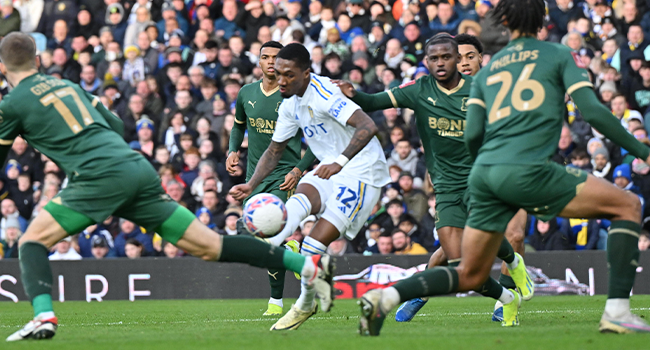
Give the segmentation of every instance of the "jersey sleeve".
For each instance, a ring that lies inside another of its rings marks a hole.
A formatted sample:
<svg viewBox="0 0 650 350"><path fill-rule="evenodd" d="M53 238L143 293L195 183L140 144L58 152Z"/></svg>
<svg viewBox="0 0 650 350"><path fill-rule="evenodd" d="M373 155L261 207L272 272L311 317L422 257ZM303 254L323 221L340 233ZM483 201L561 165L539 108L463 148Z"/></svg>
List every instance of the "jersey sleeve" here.
<svg viewBox="0 0 650 350"><path fill-rule="evenodd" d="M11 111L6 99L0 103L0 146L10 146L13 144L14 140L21 132L19 119L15 117Z"/></svg>
<svg viewBox="0 0 650 350"><path fill-rule="evenodd" d="M278 113L278 117L274 133L272 139L273 142L282 143L294 137L297 133L299 129L299 125L297 122L296 118L292 116L292 110L294 109L289 106L292 103L285 99L281 104Z"/></svg>
<svg viewBox="0 0 650 350"><path fill-rule="evenodd" d="M390 89L387 93L391 100L393 107L398 108L406 108L415 109L412 107L416 104L415 100L420 94L421 85L419 81L412 81Z"/></svg>
<svg viewBox="0 0 650 350"><path fill-rule="evenodd" d="M235 119L235 123L241 125L246 125L246 116L244 108L244 99L242 96L242 91L245 89L241 88L239 92L236 100Z"/></svg>
<svg viewBox="0 0 650 350"><path fill-rule="evenodd" d="M467 149L473 159L476 159L480 148L483 142L483 136L485 131L486 111L486 106L484 96L478 79L473 79L470 94L467 104L468 109L467 114L467 123L464 140Z"/></svg>
<svg viewBox="0 0 650 350"><path fill-rule="evenodd" d="M362 108L360 106L348 98L340 92L336 92L327 100L322 103L316 103L313 108L317 110L317 112L327 114L343 126L347 125L347 122L354 113L354 112Z"/></svg>
<svg viewBox="0 0 650 350"><path fill-rule="evenodd" d="M588 87L593 88L593 84L589 81L589 76L586 70L586 66L582 62L578 54L567 49L562 51L562 79L566 93L570 95L577 90L583 87Z"/></svg>

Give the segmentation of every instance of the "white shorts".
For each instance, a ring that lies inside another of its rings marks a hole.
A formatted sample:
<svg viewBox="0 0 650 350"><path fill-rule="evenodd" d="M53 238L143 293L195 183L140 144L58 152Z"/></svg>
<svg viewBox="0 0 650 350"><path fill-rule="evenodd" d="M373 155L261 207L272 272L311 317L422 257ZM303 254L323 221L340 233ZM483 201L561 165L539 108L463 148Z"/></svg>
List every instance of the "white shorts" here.
<svg viewBox="0 0 650 350"><path fill-rule="evenodd" d="M316 168L303 177L298 184L309 184L316 188L319 193L321 202L321 208L318 215L334 225L339 231L339 232L350 240L354 239L369 217L375 205L379 200L381 195L381 188L375 187L348 176L341 176L337 174L326 180L314 175Z"/></svg>

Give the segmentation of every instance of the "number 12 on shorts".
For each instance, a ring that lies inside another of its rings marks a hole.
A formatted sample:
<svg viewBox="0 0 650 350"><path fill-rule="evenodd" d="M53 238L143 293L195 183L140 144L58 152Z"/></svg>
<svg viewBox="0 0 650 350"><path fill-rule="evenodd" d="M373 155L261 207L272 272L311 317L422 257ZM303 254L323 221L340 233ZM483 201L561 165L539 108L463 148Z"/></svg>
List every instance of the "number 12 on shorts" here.
<svg viewBox="0 0 650 350"><path fill-rule="evenodd" d="M366 185L359 181L359 187L357 191L345 186L339 186L337 195L336 199L339 203L337 208L351 220L354 220L354 218L363 205L364 194Z"/></svg>

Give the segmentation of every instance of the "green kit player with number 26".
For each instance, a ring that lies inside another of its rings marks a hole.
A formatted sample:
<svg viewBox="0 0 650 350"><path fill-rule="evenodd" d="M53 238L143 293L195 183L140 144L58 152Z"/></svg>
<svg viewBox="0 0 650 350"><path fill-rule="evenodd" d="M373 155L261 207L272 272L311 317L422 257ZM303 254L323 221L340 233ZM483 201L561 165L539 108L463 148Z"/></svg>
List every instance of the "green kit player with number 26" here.
<svg viewBox="0 0 650 350"><path fill-rule="evenodd" d="M641 203L636 195L622 190L608 182L574 168L566 168L549 161L557 147L563 122L565 94L569 94L588 122L607 137L637 157L649 162L650 150L628 133L595 96L588 74L579 57L564 45L538 41L535 36L543 25L546 9L544 0L500 0L494 11L495 18L499 18L511 31L511 42L503 49L478 73L473 82L468 103L465 143L474 163L469 178L470 210L462 242L462 260L457 268L436 267L402 281L387 289L370 291L361 298L362 312L360 323L362 334L378 335L386 314L402 301L416 297L437 295L476 289L488 276L508 223L520 208L544 220L556 217L604 218L612 221L609 233L607 252L609 271L608 299L599 326L599 331L617 333L650 332L650 326L641 318L631 313L629 299L639 260L638 241L641 225ZM504 305L504 318L510 324L519 324L518 318L508 319L507 314L516 315L516 303L511 309Z"/></svg>
<svg viewBox="0 0 650 350"><path fill-rule="evenodd" d="M329 257L316 256L307 258L252 238L239 236L227 237L221 236L200 223L193 214L173 201L163 190L157 172L143 156L131 150L122 137L123 125L120 119L104 108L98 100L73 83L38 73L33 39L27 34L15 32L4 37L0 44L0 69L14 89L0 102L0 162L4 162L14 140L19 135L61 167L69 177L68 185L50 201L31 223L19 242L19 252L22 283L34 309L34 319L8 337L7 341L52 338L56 333L58 322L53 310L51 294L53 281L47 250L60 240L114 214L160 234L163 238L190 253L207 261L241 262L260 267L290 270L301 274L303 279L316 289L323 309L329 310L332 296L331 277L332 266Z"/></svg>

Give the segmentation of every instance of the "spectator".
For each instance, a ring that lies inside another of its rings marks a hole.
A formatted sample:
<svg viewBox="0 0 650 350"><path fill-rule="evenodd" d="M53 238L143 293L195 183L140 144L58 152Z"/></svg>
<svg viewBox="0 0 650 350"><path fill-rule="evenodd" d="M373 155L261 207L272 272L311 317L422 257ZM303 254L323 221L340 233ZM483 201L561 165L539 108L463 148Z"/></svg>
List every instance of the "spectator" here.
<svg viewBox="0 0 650 350"><path fill-rule="evenodd" d="M618 47L626 44L626 40L625 36L620 33L616 28L614 18L610 17L604 17L601 22L600 31L596 33L599 34L600 39L602 42L601 47L604 47L604 43L610 40L614 40ZM610 60L612 56L614 55L610 55Z"/></svg>
<svg viewBox="0 0 650 350"><path fill-rule="evenodd" d="M125 11L123 6L119 3L112 3L107 7L106 12L105 23L110 29L112 33L115 40L120 46L124 47L124 40L128 23L123 20L125 16Z"/></svg>
<svg viewBox="0 0 650 350"><path fill-rule="evenodd" d="M227 40L234 35L238 35L245 39L247 33L241 28L237 24L239 13L237 2L234 0L225 0L222 5L222 17L218 18L214 23L215 32L217 37Z"/></svg>
<svg viewBox="0 0 650 350"><path fill-rule="evenodd" d="M10 196L14 201L18 210L20 217L26 218L30 218L34 207L34 192L30 176L28 173L23 172L18 175L17 182L17 186L10 189Z"/></svg>
<svg viewBox="0 0 650 350"><path fill-rule="evenodd" d="M209 209L205 207L201 207L196 213L196 216L198 220L209 228L216 231L216 225L214 224L212 214Z"/></svg>
<svg viewBox="0 0 650 350"><path fill-rule="evenodd" d="M10 218L12 219L8 219L5 225L5 232L4 239L0 240L1 245L2 243L3 255L4 259L11 258L18 258L18 241L22 233L19 222L14 218Z"/></svg>
<svg viewBox="0 0 650 350"><path fill-rule="evenodd" d="M121 118L124 124L124 139L128 142L132 142L137 140L137 124L143 117L147 117L147 114L145 114L143 98L137 94L133 94L129 100L128 107L128 111Z"/></svg>
<svg viewBox="0 0 650 350"><path fill-rule="evenodd" d="M378 238L377 242L377 246L378 254L385 255L392 254L393 252L393 240L391 234L387 232L383 232Z"/></svg>
<svg viewBox="0 0 650 350"><path fill-rule="evenodd" d="M420 28L417 22L411 22L405 26L404 35L406 40L402 42L402 48L405 53L415 55L417 62L423 61L424 55L424 48L425 40L426 39L422 38Z"/></svg>
<svg viewBox="0 0 650 350"><path fill-rule="evenodd" d="M109 231L95 224L90 226L80 233L78 237L79 254L84 258L90 258L94 256L94 252L93 251L96 243L96 239L101 240L101 243L106 243L107 253L114 247L113 238Z"/></svg>
<svg viewBox="0 0 650 350"><path fill-rule="evenodd" d="M135 11L135 21L128 24L125 31L124 44L125 47L137 44L139 39L139 34L145 31L151 20L151 16L149 10L146 6L139 6Z"/></svg>
<svg viewBox="0 0 650 350"><path fill-rule="evenodd" d="M650 232L646 231L647 230L642 230L640 236L639 235L638 247L640 251L645 251L649 249L650 247Z"/></svg>
<svg viewBox="0 0 650 350"><path fill-rule="evenodd" d="M199 175L199 170L198 166L200 161L200 154L195 147L192 147L183 153L183 158L185 165L185 169L181 172L180 177L186 184L191 185L194 181Z"/></svg>
<svg viewBox="0 0 650 350"><path fill-rule="evenodd" d="M630 118L634 119L636 118L643 121L642 115L638 112L627 108L627 100L625 96L621 94L615 94L612 98L611 107L612 113L615 117L620 120L623 127L629 130L628 122Z"/></svg>
<svg viewBox="0 0 650 350"><path fill-rule="evenodd" d="M70 80L75 83L80 83L80 78L81 68L78 63L73 60L68 59L67 53L65 49L60 47L53 50L52 60L55 65L49 69L56 68L60 73L62 78Z"/></svg>
<svg viewBox="0 0 650 350"><path fill-rule="evenodd" d="M100 25L99 21L94 20L94 16L92 12L85 5L81 5L77 14L76 21L74 24L72 32L76 35L83 35L87 39L93 36L99 36ZM30 32L27 30L20 30L25 31ZM33 0L28 2L34 2Z"/></svg>
<svg viewBox="0 0 650 350"><path fill-rule="evenodd" d="M400 255L415 255L428 254L427 250L418 243L412 241L410 237L404 231L397 229L392 232L392 242L395 254Z"/></svg>
<svg viewBox="0 0 650 350"><path fill-rule="evenodd" d="M627 45L621 45L620 49L611 60L611 65L617 69L624 77L628 75L631 68L629 62L630 58L636 56L646 60L650 60L650 49L648 49L650 42L645 37L641 27L638 25L632 25L627 32Z"/></svg>
<svg viewBox="0 0 650 350"><path fill-rule="evenodd" d="M80 85L84 90L93 95L98 95L100 90L102 86L102 82L96 75L96 71L94 66L90 64L83 67L81 71L80 78Z"/></svg>
<svg viewBox="0 0 650 350"><path fill-rule="evenodd" d="M144 245L141 242L134 238L130 238L126 241L125 246L125 256L130 259L137 259L142 257L146 253L144 249Z"/></svg>
<svg viewBox="0 0 650 350"><path fill-rule="evenodd" d="M417 151L413 149L409 140L405 138L403 138L396 143L394 148L390 154L390 157L387 162L387 166L397 165L404 171L406 171L412 174L416 173L417 168L418 156ZM421 185L421 178L420 183Z"/></svg>
<svg viewBox="0 0 650 350"><path fill-rule="evenodd" d="M641 202L642 208L646 209L645 208L645 202L644 198L640 195L640 190L632 181L631 172L631 168L629 164L621 164L615 168L613 176L614 180L614 184L618 187L624 190L629 191L636 194Z"/></svg>
<svg viewBox="0 0 650 350"><path fill-rule="evenodd" d="M631 79L623 88L625 96L631 110L644 111L650 106L650 61L643 60L640 69L638 70L640 79Z"/></svg>
<svg viewBox="0 0 650 350"><path fill-rule="evenodd" d="M114 244L115 252L117 257L126 257L125 247L128 240L134 239L140 242L144 248L144 252L153 252L153 236L150 234L143 233L140 228L132 222L124 219L120 219L120 233L115 237ZM170 186L168 182L168 191Z"/></svg>
<svg viewBox="0 0 650 350"><path fill-rule="evenodd" d="M593 169L592 174L597 177L605 179L613 183L613 172L612 165L609 159L609 153L604 146L596 149L592 155L592 161Z"/></svg>
<svg viewBox="0 0 650 350"><path fill-rule="evenodd" d="M136 94L142 99L144 106L144 110L148 111L151 118L156 124L160 125L161 116L163 111L164 107L162 100L158 94L150 89L148 84L147 80L143 81L137 83L136 88Z"/></svg>
<svg viewBox="0 0 650 350"><path fill-rule="evenodd" d="M414 188L414 178L411 172L407 171L403 171L400 175L399 180L399 186L401 189L403 199L407 206L409 214L413 215L418 223L424 216L428 207L426 195L421 190ZM419 178L420 188L423 180ZM418 243L422 243L420 240Z"/></svg>
<svg viewBox="0 0 650 350"><path fill-rule="evenodd" d="M164 165L169 165L170 163L169 162L171 158L170 153L164 145L159 145L161 146L156 147L152 164L156 170L157 171Z"/></svg>
<svg viewBox="0 0 650 350"><path fill-rule="evenodd" d="M33 147L29 146L25 140L19 136L15 138L7 157L7 160L15 160L22 165L22 170L27 173L33 176L39 165L41 165L40 156L34 149Z"/></svg>
<svg viewBox="0 0 650 350"><path fill-rule="evenodd" d="M571 152L570 156L571 163L569 167L577 168L583 170L587 172L592 172L591 160L590 156L585 149L581 148L576 148Z"/></svg>
<svg viewBox="0 0 650 350"><path fill-rule="evenodd" d="M454 12L459 16L461 20L470 20L475 22L479 22L479 16L476 10L476 4L474 0L457 0L454 8Z"/></svg>
<svg viewBox="0 0 650 350"><path fill-rule="evenodd" d="M77 10L76 1L72 0L52 0L50 1L46 1L36 31L42 33L48 38L52 37L55 22L62 19L69 27L73 25L78 12Z"/></svg>
<svg viewBox="0 0 650 350"><path fill-rule="evenodd" d="M566 165L570 163L569 154L575 149L576 145L573 141L571 131L567 125L564 125L562 129L558 145L558 149L556 153L551 160L562 165Z"/></svg>
<svg viewBox="0 0 650 350"><path fill-rule="evenodd" d="M228 235L230 236L238 234L237 227L237 222L241 215L237 210L226 210L224 222L225 222L223 229L219 233L223 235Z"/></svg>
<svg viewBox="0 0 650 350"><path fill-rule="evenodd" d="M446 0L441 0L438 5L438 12L436 17L429 24L429 28L431 31L432 36L441 32L446 32L452 35L456 35L458 27L462 19L455 13L454 9L450 3Z"/></svg>
<svg viewBox="0 0 650 350"><path fill-rule="evenodd" d="M121 79L129 83L131 87L135 87L138 82L144 80L145 77L149 72L148 68L144 60L141 56L139 48L135 45L131 45L126 47L124 51L124 56L126 57L126 61L124 63L124 67Z"/></svg>
<svg viewBox="0 0 650 350"><path fill-rule="evenodd" d="M399 40L394 38L389 40L386 44L386 52L384 56L384 61L388 67L393 69L398 68L404 57L405 53L402 48ZM379 76L379 73L376 74Z"/></svg>
<svg viewBox="0 0 650 350"><path fill-rule="evenodd" d="M546 222L540 220L536 220L533 234L528 237L529 244L537 251L564 250L570 250L569 243L566 236L561 233L558 228L557 220L554 218Z"/></svg>
<svg viewBox="0 0 650 350"><path fill-rule="evenodd" d="M21 17L18 11L16 11L12 3L12 0L2 0L0 3L0 10L2 14L2 18L0 18L0 37L3 37L12 32L21 30Z"/></svg>
<svg viewBox="0 0 650 350"><path fill-rule="evenodd" d="M39 24L44 8L44 0L32 0L28 1L21 1L14 4L15 9L20 13L21 22L20 32L30 33L35 32Z"/></svg>
<svg viewBox="0 0 650 350"><path fill-rule="evenodd" d="M110 257L110 248L106 238L103 236L93 236L92 241L92 246L91 250L92 258L97 259L102 259Z"/></svg>
<svg viewBox="0 0 650 350"><path fill-rule="evenodd" d="M327 254L331 256L342 256L346 254L351 254L355 253L352 246L345 237L341 237L330 243L327 249Z"/></svg>
<svg viewBox="0 0 650 350"><path fill-rule="evenodd" d="M366 238L366 242L367 242L365 250L369 252L374 254L378 254L379 252L377 243L380 236L385 230L381 226L378 222L372 222L368 227L365 232Z"/></svg>
<svg viewBox="0 0 650 350"><path fill-rule="evenodd" d="M54 50L57 48L63 48L67 54L71 53L71 39L69 36L69 31L67 23L64 20L60 20L54 23L53 33L52 37L48 39L47 45L47 49Z"/></svg>
<svg viewBox="0 0 650 350"><path fill-rule="evenodd" d="M19 212L13 200L9 198L5 198L0 204L0 210L2 214L2 218L0 221L1 230L0 239L5 239L6 235L7 225L10 220L14 219L18 221L20 230L21 232L25 232L28 223L26 219L20 216Z"/></svg>
<svg viewBox="0 0 650 350"><path fill-rule="evenodd" d="M181 257L183 253L174 245L169 242L164 242L163 247L163 252L166 258L176 258Z"/></svg>
<svg viewBox="0 0 650 350"><path fill-rule="evenodd" d="M55 261L56 260L81 260L82 258L72 247L72 236L67 236L67 237L58 242L55 247L55 252L49 256L49 260Z"/></svg>
<svg viewBox="0 0 650 350"><path fill-rule="evenodd" d="M138 33L137 38L137 46L144 61L146 71L151 72L155 72L158 67L158 61L159 55L156 49L151 46L151 41L145 31Z"/></svg>
<svg viewBox="0 0 650 350"><path fill-rule="evenodd" d="M260 28L264 26L270 27L272 24L271 18L264 14L262 6L262 2L258 0L250 0L244 8L245 12L242 17L241 26L247 33L258 33ZM252 35L247 35L245 42L248 47L256 40L256 36Z"/></svg>
<svg viewBox="0 0 650 350"><path fill-rule="evenodd" d="M403 231L413 242L422 245L428 251L434 251L434 241L432 232L430 233L426 233L422 231L417 220L413 216L409 214L403 214L401 218L398 226L399 230Z"/></svg>
<svg viewBox="0 0 650 350"><path fill-rule="evenodd" d="M138 138L137 141L133 141L129 144L132 149L138 150L146 156L149 159L153 158L154 154L154 150L156 146L153 139L154 131L154 123L145 115L141 118L137 123L136 129Z"/></svg>

